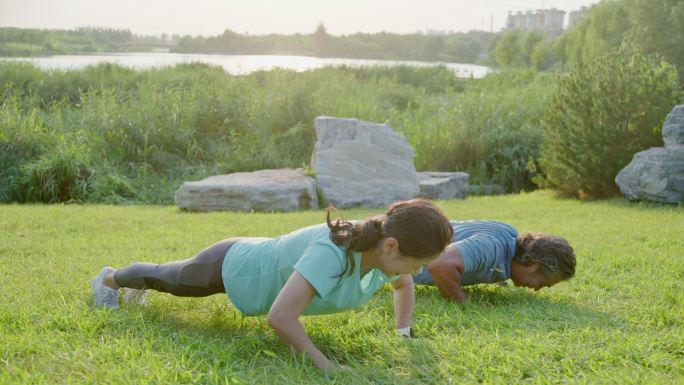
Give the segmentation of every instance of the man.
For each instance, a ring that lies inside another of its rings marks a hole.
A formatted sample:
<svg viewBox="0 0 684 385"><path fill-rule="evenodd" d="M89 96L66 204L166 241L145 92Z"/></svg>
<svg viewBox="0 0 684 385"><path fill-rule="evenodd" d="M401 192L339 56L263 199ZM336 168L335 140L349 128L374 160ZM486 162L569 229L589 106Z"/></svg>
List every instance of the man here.
<svg viewBox="0 0 684 385"><path fill-rule="evenodd" d="M516 286L528 287L537 291L544 287L549 287L574 276L576 261L572 248L564 238L546 234L519 234L516 229L505 223L493 221L451 221L454 232L452 242L442 254L413 277L415 284L436 285L443 296L461 303L467 301L467 294L463 291L462 286L483 283L495 283L511 279Z"/></svg>

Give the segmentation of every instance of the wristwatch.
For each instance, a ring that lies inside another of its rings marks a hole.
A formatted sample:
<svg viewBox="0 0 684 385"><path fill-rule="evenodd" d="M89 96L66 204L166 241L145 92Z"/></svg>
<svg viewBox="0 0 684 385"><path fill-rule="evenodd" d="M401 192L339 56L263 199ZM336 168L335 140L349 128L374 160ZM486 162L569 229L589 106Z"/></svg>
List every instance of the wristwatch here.
<svg viewBox="0 0 684 385"><path fill-rule="evenodd" d="M403 336L409 338L415 338L415 334L412 328L410 327L406 327L404 328L396 329L395 331L397 335Z"/></svg>

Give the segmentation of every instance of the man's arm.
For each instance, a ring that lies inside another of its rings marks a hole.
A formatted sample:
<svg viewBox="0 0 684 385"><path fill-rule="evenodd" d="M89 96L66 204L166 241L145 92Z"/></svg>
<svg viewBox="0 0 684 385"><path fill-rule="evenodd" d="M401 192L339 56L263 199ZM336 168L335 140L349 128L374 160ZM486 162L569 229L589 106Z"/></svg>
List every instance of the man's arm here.
<svg viewBox="0 0 684 385"><path fill-rule="evenodd" d="M431 274L433 279L441 294L445 297L453 300L457 302L462 303L467 300L467 295L461 287L460 283L461 275L465 269L462 257L457 247L449 247L445 252L427 266L428 270Z"/></svg>

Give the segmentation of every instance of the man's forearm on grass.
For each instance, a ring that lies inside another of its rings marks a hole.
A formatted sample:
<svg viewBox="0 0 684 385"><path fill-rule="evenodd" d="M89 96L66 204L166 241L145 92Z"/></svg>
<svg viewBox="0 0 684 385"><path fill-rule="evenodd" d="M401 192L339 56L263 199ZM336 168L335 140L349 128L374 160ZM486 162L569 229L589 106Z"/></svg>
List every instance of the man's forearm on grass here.
<svg viewBox="0 0 684 385"><path fill-rule="evenodd" d="M431 272L433 279L441 294L445 297L459 302L463 302L467 300L467 295L463 290L460 284L460 271L454 267L448 269L440 268L433 268Z"/></svg>

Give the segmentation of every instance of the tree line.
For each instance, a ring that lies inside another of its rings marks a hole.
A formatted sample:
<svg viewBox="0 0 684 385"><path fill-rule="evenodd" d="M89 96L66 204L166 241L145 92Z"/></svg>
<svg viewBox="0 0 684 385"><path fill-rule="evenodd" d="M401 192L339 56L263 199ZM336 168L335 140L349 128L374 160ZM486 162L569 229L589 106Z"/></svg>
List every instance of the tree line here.
<svg viewBox="0 0 684 385"><path fill-rule="evenodd" d="M285 54L324 57L437 61L475 63L482 60L495 34L476 31L465 33L453 33L440 35L416 34L397 34L385 32L375 33L360 33L338 36L329 35L324 24L319 24L314 33L287 35L274 34L254 36L227 30L222 34L214 37L183 37L172 51L183 53L250 54Z"/></svg>
<svg viewBox="0 0 684 385"><path fill-rule="evenodd" d="M140 50L148 50L155 47L168 47L174 44L181 38L177 35L151 36L136 35L127 29L92 27L82 27L72 30L61 30L27 29L7 27L0 29L0 56L30 56L64 54L104 52L116 52Z"/></svg>
<svg viewBox="0 0 684 385"><path fill-rule="evenodd" d="M586 66L605 54L618 51L625 55L636 54L659 56L677 68L680 80L684 80L684 0L604 0L587 10L580 21L557 38L549 38L535 31L508 30L496 36L492 46L492 55L498 67L531 67L540 70L560 69L564 70Z"/></svg>

